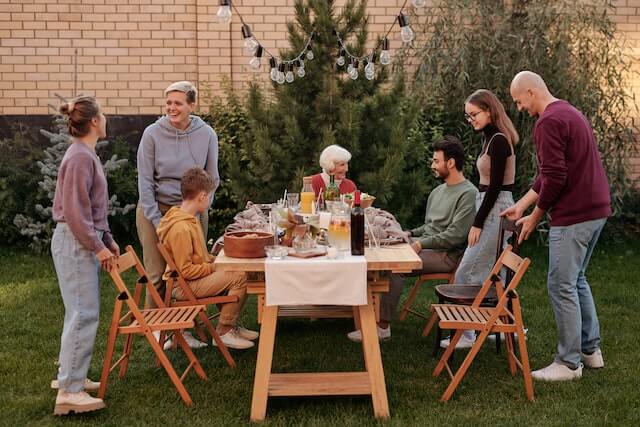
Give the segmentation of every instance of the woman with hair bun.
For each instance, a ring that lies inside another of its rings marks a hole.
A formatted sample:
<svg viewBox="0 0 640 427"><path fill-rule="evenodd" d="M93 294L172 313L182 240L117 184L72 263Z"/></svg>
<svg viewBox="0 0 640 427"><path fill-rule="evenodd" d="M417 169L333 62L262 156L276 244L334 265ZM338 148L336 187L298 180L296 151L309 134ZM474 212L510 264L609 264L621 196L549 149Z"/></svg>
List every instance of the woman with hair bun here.
<svg viewBox="0 0 640 427"><path fill-rule="evenodd" d="M312 176L312 185L316 198L319 194L323 193L329 184L331 175L334 175L335 183L339 189L341 194L346 194L355 192L357 188L354 182L346 177L348 170L348 163L351 159L351 153L339 145L335 144L326 147L320 155L319 162L322 172Z"/></svg>
<svg viewBox="0 0 640 427"><path fill-rule="evenodd" d="M68 128L72 141L63 158L58 173L52 215L56 225L51 244L51 250L65 311L59 358L58 379L52 382L52 387L58 389L54 411L55 415L65 415L71 412L79 413L105 408L104 401L87 395L87 391L97 391L100 384L87 379L99 320L99 268L110 270L115 259L119 254L119 247L113 239L107 221L108 195L107 182L102 164L95 151L97 140L106 136L106 119L97 101L93 97L83 96L61 106L59 111L68 118Z"/></svg>

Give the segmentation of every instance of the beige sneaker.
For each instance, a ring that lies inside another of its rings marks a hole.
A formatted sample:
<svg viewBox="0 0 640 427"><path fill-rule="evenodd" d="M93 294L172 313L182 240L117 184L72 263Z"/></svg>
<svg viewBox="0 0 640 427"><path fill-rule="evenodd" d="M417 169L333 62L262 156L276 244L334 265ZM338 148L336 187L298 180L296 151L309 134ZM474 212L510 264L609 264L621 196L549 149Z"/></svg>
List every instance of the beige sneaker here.
<svg viewBox="0 0 640 427"><path fill-rule="evenodd" d="M243 338L251 341L255 340L259 337L259 333L255 331L245 328L239 324L236 327L237 330L239 335Z"/></svg>
<svg viewBox="0 0 640 427"><path fill-rule="evenodd" d="M582 353L582 361L587 368L595 369L604 368L604 362L602 353L600 349L598 349L591 354Z"/></svg>
<svg viewBox="0 0 640 427"><path fill-rule="evenodd" d="M100 382L96 382L91 380L87 378L85 381L84 386L84 390L89 392L96 391L98 390L100 386ZM58 380L52 380L50 386L53 389L59 389L59 385Z"/></svg>
<svg viewBox="0 0 640 427"><path fill-rule="evenodd" d="M250 348L254 346L253 342L242 337L239 333L236 328L233 328L223 335L220 335L221 340L227 347L235 349L241 349L241 350ZM215 346L218 346L214 339L211 343Z"/></svg>
<svg viewBox="0 0 640 427"><path fill-rule="evenodd" d="M85 392L71 393L62 390L58 390L54 411L54 415L67 415L69 412L80 413L88 412L102 409L106 407L102 399L92 397Z"/></svg>
<svg viewBox="0 0 640 427"><path fill-rule="evenodd" d="M391 339L391 330L390 325L386 328L382 328L376 324L376 329L379 341L386 341ZM347 338L353 342L358 342L358 343L362 342L362 333L360 329L347 333Z"/></svg>
<svg viewBox="0 0 640 427"><path fill-rule="evenodd" d="M554 362L552 364L542 369L531 372L533 379L541 381L550 381L548 382L565 381L579 379L582 377L583 365L581 362L579 367L573 370L565 365Z"/></svg>

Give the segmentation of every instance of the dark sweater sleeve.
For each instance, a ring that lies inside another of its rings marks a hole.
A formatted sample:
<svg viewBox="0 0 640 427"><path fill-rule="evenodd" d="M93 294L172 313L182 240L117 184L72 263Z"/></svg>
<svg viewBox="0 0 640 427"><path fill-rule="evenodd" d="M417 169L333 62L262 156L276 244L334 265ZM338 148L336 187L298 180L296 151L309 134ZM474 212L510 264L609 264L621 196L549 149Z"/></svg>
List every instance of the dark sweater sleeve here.
<svg viewBox="0 0 640 427"><path fill-rule="evenodd" d="M540 134L541 144L538 152L539 164L539 186L537 206L541 209L547 211L557 202L565 187L567 180L567 173L568 169L565 155L566 145L565 138L562 137L559 124L548 119L539 124L537 130Z"/></svg>
<svg viewBox="0 0 640 427"><path fill-rule="evenodd" d="M507 158L511 155L511 146L505 137L500 134L494 136L488 148L487 154L490 156L490 177L489 184L482 202L476 214L474 221L473 226L482 229L486 218L493 207L500 193L504 179L504 175L506 167Z"/></svg>

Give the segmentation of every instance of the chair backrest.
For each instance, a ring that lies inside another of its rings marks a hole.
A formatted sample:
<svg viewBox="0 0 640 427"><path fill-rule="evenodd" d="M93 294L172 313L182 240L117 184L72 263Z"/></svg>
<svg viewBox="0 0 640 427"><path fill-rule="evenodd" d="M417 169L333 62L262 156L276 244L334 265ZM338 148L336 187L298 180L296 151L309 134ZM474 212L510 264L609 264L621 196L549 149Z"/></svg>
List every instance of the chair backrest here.
<svg viewBox="0 0 640 427"><path fill-rule="evenodd" d="M132 312L139 311L138 305L140 302L143 290L145 290L159 307L164 307L165 305L151 282L150 282L142 264L133 249L130 245L125 248L125 253L119 256L115 262L115 266L109 273L119 292L118 298L119 302L125 300L129 308ZM133 296L121 274L133 268L136 270L138 277L135 287Z"/></svg>
<svg viewBox="0 0 640 427"><path fill-rule="evenodd" d="M491 286L495 286L497 295L499 299L496 307L500 310L504 309L509 294L515 290L530 264L529 258L522 258L513 252L511 244L502 253L489 273L473 303L472 306L479 307L487 294ZM513 277L509 282L507 287L505 288L499 275L503 267L506 268L508 273L512 271Z"/></svg>
<svg viewBox="0 0 640 427"><path fill-rule="evenodd" d="M195 303L197 300L191 289L186 282L178 268L174 260L168 247L161 242L157 242L157 248L165 260L171 272L169 278L171 283L168 283L167 294L165 297L165 301L167 304L171 301L166 300L170 297L170 292L176 283L180 287L185 298Z"/></svg>

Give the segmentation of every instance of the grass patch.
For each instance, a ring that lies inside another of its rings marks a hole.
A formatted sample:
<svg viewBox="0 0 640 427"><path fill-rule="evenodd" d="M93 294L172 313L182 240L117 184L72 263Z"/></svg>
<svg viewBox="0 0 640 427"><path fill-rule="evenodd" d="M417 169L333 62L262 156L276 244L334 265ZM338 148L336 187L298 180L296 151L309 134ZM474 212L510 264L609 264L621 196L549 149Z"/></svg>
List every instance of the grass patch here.
<svg viewBox="0 0 640 427"><path fill-rule="evenodd" d="M640 321L635 307L640 295L637 279L640 275L640 241L597 246L588 274L600 319L606 368L598 371L585 370L582 380L560 384L535 383L536 401L530 404L526 399L521 378L509 376L504 355L496 356L493 345L485 345L450 402L445 405L438 400L447 385L446 373L435 379L430 374L437 363L431 355L434 334L425 339L419 336L424 323L414 316L392 325L393 339L381 345L392 420L385 423L374 420L370 398L273 398L269 399L266 426L310 425L467 425L613 425L640 425L638 402L639 369L635 359ZM87 415L59 418L52 415L56 392L48 388L57 371L55 364L64 313L51 258L0 250L0 308L4 326L0 332L0 425L194 425L248 425L256 355L256 349L232 353L238 365L236 370L229 369L217 352L209 348L195 351L210 379L206 384L190 373L186 385L194 400L192 408L185 408L163 370L155 369L152 352L142 339L137 339L129 372L123 381L112 375L107 394L107 410ZM345 334L352 329L352 323L345 320L315 321L284 319L279 322L273 366L275 372L353 370L362 370L361 347L348 341ZM529 329L528 347L533 369L545 366L552 360L555 347L555 325L546 290L546 249L527 246L522 251L534 261L520 286L525 324ZM90 375L94 380L99 377L116 290L107 276L103 276L101 320ZM243 324L257 329L255 299L251 297L242 316ZM424 289L418 299L424 307L434 300L432 291ZM177 369L186 367L184 355L169 353ZM458 352L456 360L461 361L462 353Z"/></svg>

